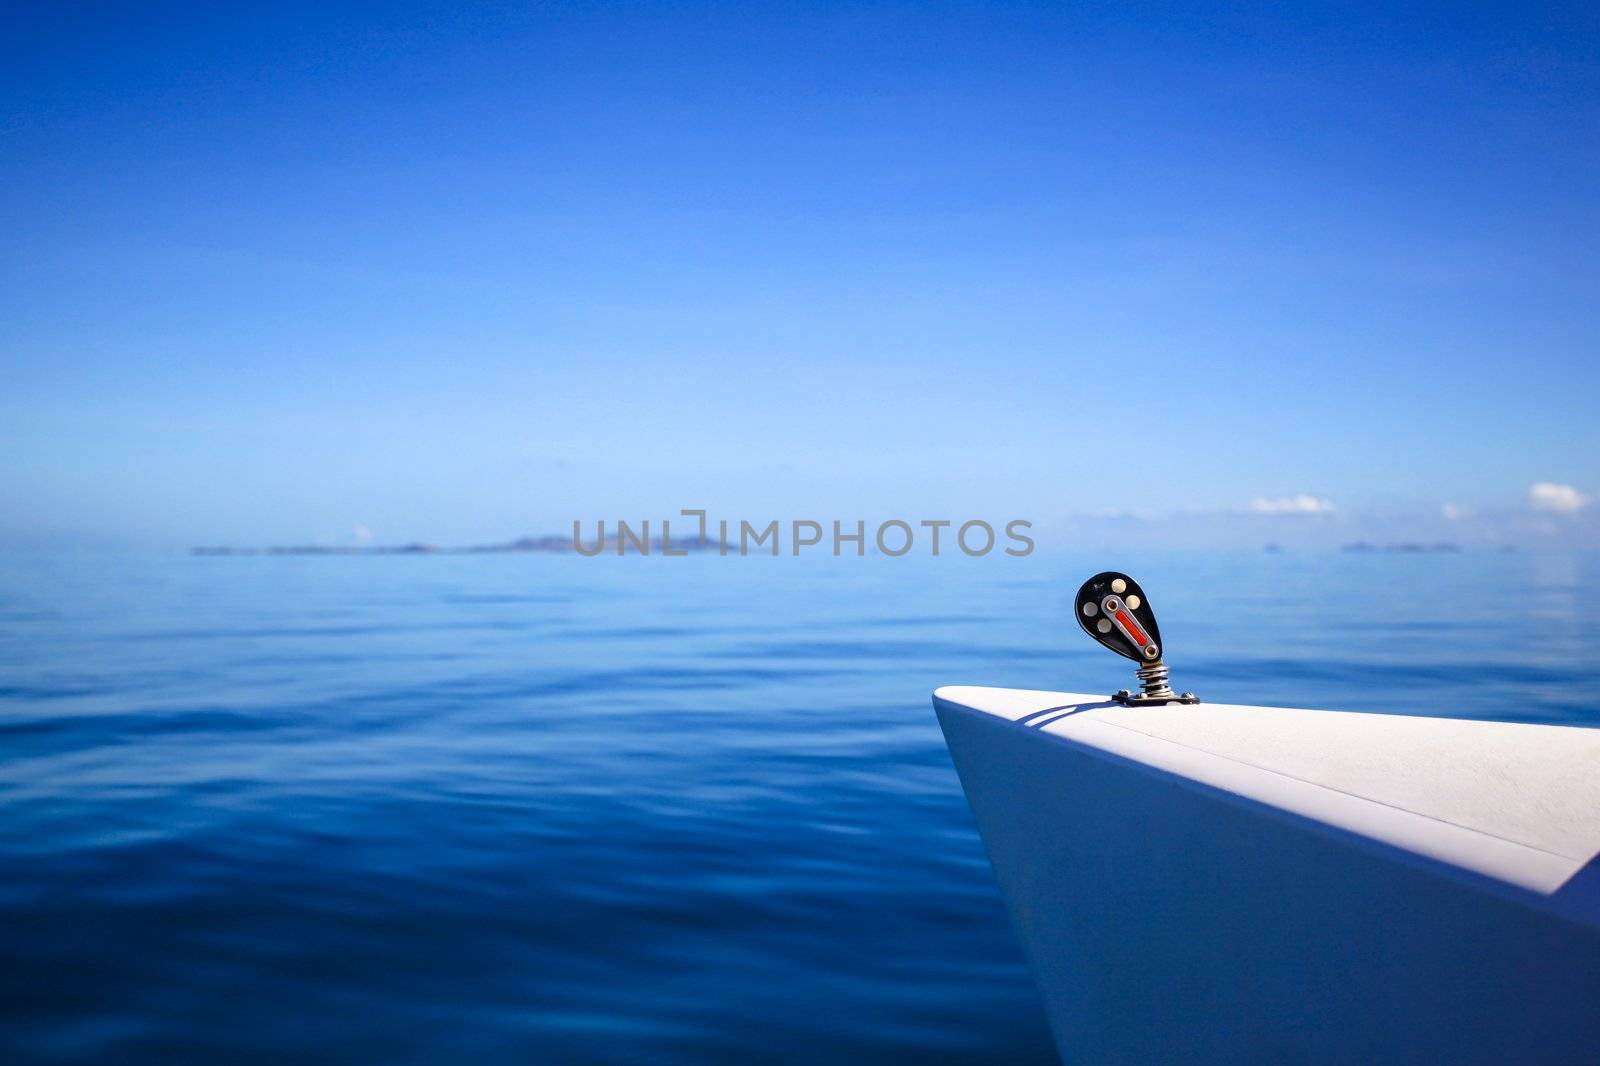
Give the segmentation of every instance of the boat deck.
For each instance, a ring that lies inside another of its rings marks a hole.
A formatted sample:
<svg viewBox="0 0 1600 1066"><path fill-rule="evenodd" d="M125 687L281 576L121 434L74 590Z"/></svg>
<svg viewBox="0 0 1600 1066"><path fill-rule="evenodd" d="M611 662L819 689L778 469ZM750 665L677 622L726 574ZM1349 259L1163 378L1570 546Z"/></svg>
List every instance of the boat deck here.
<svg viewBox="0 0 1600 1066"><path fill-rule="evenodd" d="M1600 854L1600 729L1458 719L1217 704L1125 707L1095 695L973 687L944 687L933 694L936 701L991 715L1461 868L1545 894L1557 891Z"/></svg>
<svg viewBox="0 0 1600 1066"><path fill-rule="evenodd" d="M1087 694L953 687L939 689L933 701L973 813L1065 1059L1084 1062L1565 1063L1594 1060L1600 1026L1600 729L1214 704L1127 707Z"/></svg>

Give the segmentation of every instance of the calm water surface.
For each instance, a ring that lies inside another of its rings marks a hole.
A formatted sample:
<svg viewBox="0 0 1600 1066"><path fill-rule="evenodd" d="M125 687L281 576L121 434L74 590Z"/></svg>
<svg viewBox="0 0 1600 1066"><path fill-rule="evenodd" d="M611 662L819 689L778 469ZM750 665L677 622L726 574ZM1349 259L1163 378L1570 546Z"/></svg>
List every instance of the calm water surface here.
<svg viewBox="0 0 1600 1066"><path fill-rule="evenodd" d="M0 1060L7 1062L640 1062L1055 1061L1050 1037L929 707L928 692L943 682L1109 691L1130 681L1121 664L1078 633L1067 612L1078 581L1106 565L1128 568L1152 591L1179 684L1220 700L1598 725L1600 561L1591 555L1062 557L1019 560L590 559L544 556L318 558L0 557Z"/></svg>

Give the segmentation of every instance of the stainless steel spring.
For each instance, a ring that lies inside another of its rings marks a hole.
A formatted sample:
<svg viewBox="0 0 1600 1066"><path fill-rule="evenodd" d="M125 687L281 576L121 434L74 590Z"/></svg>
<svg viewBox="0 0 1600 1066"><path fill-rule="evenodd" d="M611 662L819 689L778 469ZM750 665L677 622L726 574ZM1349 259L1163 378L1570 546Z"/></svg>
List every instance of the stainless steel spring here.
<svg viewBox="0 0 1600 1066"><path fill-rule="evenodd" d="M1160 659L1137 669L1136 674L1141 683L1141 698L1176 698L1176 694L1169 686L1169 669Z"/></svg>

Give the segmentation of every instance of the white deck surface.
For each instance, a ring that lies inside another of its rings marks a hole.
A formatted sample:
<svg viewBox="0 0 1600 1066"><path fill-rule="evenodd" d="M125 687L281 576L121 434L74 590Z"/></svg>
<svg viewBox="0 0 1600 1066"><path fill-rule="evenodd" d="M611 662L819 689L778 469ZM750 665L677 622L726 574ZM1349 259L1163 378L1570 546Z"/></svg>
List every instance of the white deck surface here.
<svg viewBox="0 0 1600 1066"><path fill-rule="evenodd" d="M1554 892L1600 852L1600 729L1457 719L1216 704L1123 707L1090 694L954 686L938 689L936 699L1017 722L1222 789L1542 893Z"/></svg>
<svg viewBox="0 0 1600 1066"><path fill-rule="evenodd" d="M1568 1063L1600 1059L1600 729L1216 704L1126 708L1095 695L951 686L935 692L934 705L996 877L1033 970L1064 1059L1087 1063Z"/></svg>

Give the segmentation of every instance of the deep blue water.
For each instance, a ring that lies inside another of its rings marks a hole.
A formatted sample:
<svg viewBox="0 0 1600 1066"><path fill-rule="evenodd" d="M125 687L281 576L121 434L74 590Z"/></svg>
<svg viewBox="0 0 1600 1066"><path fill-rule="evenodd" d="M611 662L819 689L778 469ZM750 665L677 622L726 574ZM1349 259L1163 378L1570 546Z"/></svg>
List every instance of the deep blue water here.
<svg viewBox="0 0 1600 1066"><path fill-rule="evenodd" d="M1597 724L1600 562L1592 555L1062 557L1023 559L592 559L545 556L314 558L19 556L0 559L0 1054L4 1062L638 1062L1055 1061L1047 1030L928 703L943 682L1107 691L1129 683L1126 669L1079 634L1068 613L1078 581L1107 565L1127 568L1151 591L1178 684L1219 700Z"/></svg>

